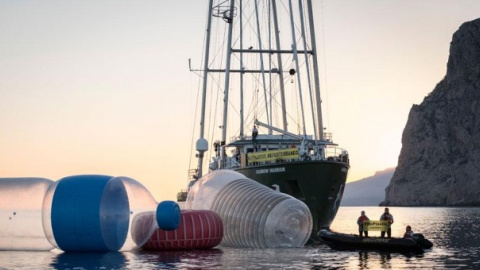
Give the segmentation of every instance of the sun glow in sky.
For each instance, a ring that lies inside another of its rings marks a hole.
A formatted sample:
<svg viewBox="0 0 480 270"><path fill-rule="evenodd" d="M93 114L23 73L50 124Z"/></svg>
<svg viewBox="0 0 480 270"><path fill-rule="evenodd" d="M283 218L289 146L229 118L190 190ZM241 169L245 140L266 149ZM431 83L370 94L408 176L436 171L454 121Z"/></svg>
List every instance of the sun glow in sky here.
<svg viewBox="0 0 480 270"><path fill-rule="evenodd" d="M201 61L208 0L174 1L16 1L0 0L0 177L43 177L55 180L74 174L102 174L131 177L144 184L157 200L174 199L178 191L186 186L192 145L198 76L188 71L188 59L198 66ZM411 105L420 103L445 74L451 37L462 23L480 17L480 0L425 0L421 1L385 0L354 1L338 0L314 0L321 73L325 125L336 143L349 151L351 163L349 182L373 175L377 171L396 166L401 147L401 138Z"/></svg>

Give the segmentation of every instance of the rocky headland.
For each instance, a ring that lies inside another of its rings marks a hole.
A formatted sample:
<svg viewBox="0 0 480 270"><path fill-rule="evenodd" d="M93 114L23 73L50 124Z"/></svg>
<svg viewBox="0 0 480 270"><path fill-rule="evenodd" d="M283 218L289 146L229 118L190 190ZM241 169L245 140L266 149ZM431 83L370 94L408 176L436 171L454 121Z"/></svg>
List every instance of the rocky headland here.
<svg viewBox="0 0 480 270"><path fill-rule="evenodd" d="M385 195L385 189L388 185L393 175L395 168L389 168L382 171L378 171L372 176L365 178L359 180L354 182L350 182L346 184L341 203L341 206L378 206L380 202L384 201Z"/></svg>
<svg viewBox="0 0 480 270"><path fill-rule="evenodd" d="M398 165L389 185L385 190L385 200L381 205L410 206L467 206L480 205L480 18L463 24L454 34L451 43L446 76L424 100L420 105L413 105L410 111L407 123L402 136L402 148L399 158Z"/></svg>

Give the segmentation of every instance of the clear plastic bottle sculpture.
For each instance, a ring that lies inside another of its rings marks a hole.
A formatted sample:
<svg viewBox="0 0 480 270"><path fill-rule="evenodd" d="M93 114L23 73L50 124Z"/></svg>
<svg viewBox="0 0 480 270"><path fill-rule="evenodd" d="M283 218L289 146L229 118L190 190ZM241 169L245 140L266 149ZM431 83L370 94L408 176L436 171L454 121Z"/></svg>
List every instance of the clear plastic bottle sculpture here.
<svg viewBox="0 0 480 270"><path fill-rule="evenodd" d="M50 186L44 198L42 217L45 234L49 242L55 247L65 251L82 252L99 252L123 250L130 250L145 243L157 227L156 218L147 223L134 224L137 215L156 211L157 203L147 189L137 181L126 177L114 177L102 175L77 175L63 178ZM177 204L177 209L171 208L171 212L165 215L166 220L177 224L180 217L180 211Z"/></svg>
<svg viewBox="0 0 480 270"><path fill-rule="evenodd" d="M175 202L167 201L158 204L148 190L140 183L130 178L99 175L79 175L64 178L56 182L42 178L0 178L0 250L50 250L54 248L58 248L64 251L83 252L101 252L123 250L130 250L142 246L158 227L168 231L177 228L180 218L180 208ZM138 217L146 214L154 216L147 222L136 223Z"/></svg>
<svg viewBox="0 0 480 270"><path fill-rule="evenodd" d="M239 173L228 170L219 170L209 173L198 180L188 193L186 204L186 209L196 209L211 210L219 214L222 219L224 227L224 235L221 245L231 247L269 248L290 247L299 247L305 245L309 238L312 227L312 218L308 207L302 202L286 194L275 191L252 180Z"/></svg>
<svg viewBox="0 0 480 270"><path fill-rule="evenodd" d="M48 251L53 248L45 236L42 224L42 205L45 193L53 181L45 178L0 178L0 250Z"/></svg>

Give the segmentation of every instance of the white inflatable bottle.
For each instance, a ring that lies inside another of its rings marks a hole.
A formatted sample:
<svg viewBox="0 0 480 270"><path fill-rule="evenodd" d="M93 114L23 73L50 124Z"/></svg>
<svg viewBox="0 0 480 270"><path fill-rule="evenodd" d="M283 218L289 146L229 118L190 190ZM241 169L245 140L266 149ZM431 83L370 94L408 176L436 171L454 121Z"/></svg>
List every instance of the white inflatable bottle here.
<svg viewBox="0 0 480 270"><path fill-rule="evenodd" d="M0 178L0 250L48 251L54 248L49 242L45 236L42 224L42 205L45 194L53 181L45 178Z"/></svg>
<svg viewBox="0 0 480 270"><path fill-rule="evenodd" d="M307 206L299 200L289 195L275 191L250 179L239 173L229 170L218 170L205 175L194 184L187 195L186 209L198 209L211 210L219 214L222 219L224 227L224 235L221 245L231 247L254 248L266 248L299 247L304 246L308 240L312 229L312 216Z"/></svg>
<svg viewBox="0 0 480 270"><path fill-rule="evenodd" d="M57 248L67 252L105 252L122 250L126 251L141 247L150 237L158 227L167 230L177 229L180 218L180 209L175 202L168 201L158 204L150 193L142 184L128 177L115 177L103 175L78 175L63 178L55 182L42 178L0 178L0 250L14 250L35 251L50 250ZM154 213L155 218L141 224L135 224L137 216Z"/></svg>

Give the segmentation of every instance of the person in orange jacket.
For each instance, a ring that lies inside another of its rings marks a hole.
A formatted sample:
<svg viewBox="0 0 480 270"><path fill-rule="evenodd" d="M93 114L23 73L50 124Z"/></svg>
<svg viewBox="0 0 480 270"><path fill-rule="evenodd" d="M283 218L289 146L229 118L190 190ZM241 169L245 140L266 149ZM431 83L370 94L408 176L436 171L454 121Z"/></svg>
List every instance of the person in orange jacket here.
<svg viewBox="0 0 480 270"><path fill-rule="evenodd" d="M357 223L359 227L359 236L362 237L363 232L365 235L365 237L368 237L368 231L364 231L363 228L363 223L365 220L369 220L369 218L365 215L365 211L361 211L361 216L357 219Z"/></svg>

